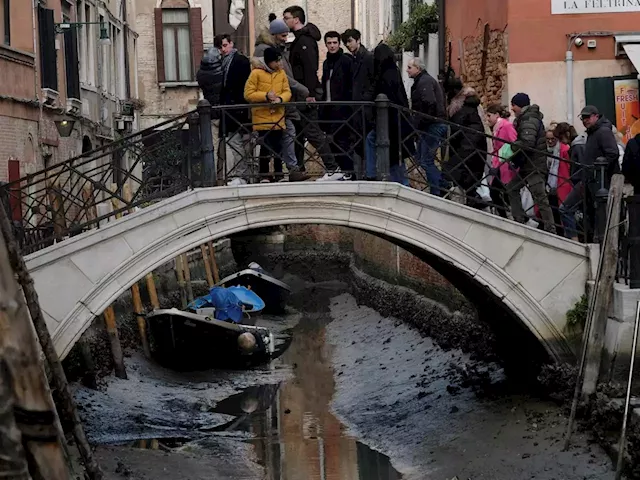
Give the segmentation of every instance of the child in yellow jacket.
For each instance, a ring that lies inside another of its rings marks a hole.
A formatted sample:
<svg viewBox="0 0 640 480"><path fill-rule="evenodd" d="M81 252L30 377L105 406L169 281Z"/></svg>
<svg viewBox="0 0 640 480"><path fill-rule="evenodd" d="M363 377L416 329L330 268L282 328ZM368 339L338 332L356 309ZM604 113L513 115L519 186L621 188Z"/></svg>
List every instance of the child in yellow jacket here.
<svg viewBox="0 0 640 480"><path fill-rule="evenodd" d="M291 100L291 92L286 74L280 65L281 55L279 51L270 47L265 50L264 57L258 59L259 66L253 69L245 86L244 97L250 103L271 104L252 108L252 116L253 130L258 132L260 140L260 173L263 178L262 182L269 182L273 179L268 176L270 158L274 156L274 169L278 177L282 178L282 147L283 133L286 127L285 122L285 107L280 105Z"/></svg>

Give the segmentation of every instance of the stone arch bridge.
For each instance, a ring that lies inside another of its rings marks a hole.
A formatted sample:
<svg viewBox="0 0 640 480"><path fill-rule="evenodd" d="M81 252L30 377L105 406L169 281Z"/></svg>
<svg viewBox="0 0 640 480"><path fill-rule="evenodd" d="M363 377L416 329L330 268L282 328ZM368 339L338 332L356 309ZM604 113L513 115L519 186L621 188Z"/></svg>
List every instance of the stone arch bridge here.
<svg viewBox="0 0 640 480"><path fill-rule="evenodd" d="M34 280L44 314L58 353L64 357L93 320L120 295L145 274L169 260L207 241L255 228L287 224L335 224L363 230L425 253L464 276L518 318L556 360L566 360L574 355L564 335L566 311L584 294L586 282L593 276L589 247L395 183L377 182L300 182L195 189L170 198L93 230L29 255L25 260Z"/></svg>

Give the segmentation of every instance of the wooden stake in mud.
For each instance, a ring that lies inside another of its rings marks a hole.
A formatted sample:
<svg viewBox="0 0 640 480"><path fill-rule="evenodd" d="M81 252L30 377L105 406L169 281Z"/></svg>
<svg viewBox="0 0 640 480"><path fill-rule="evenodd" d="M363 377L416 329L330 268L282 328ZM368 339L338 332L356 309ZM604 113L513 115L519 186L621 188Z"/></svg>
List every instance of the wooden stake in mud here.
<svg viewBox="0 0 640 480"><path fill-rule="evenodd" d="M160 304L155 284L155 280L152 272L147 274L145 278L146 278L147 289L149 294L151 304L153 309L155 310L160 308Z"/></svg>
<svg viewBox="0 0 640 480"><path fill-rule="evenodd" d="M184 277L186 286L188 302L192 302L194 299L193 289L191 281L190 270L188 255L186 253L182 255L182 264L184 272Z"/></svg>
<svg viewBox="0 0 640 480"><path fill-rule="evenodd" d="M115 315L113 306L109 306L105 310L103 314L107 331L109 336L112 355L114 363L115 373L118 378L127 379L127 376L124 364L123 354L119 337Z"/></svg>
<svg viewBox="0 0 640 480"><path fill-rule="evenodd" d="M77 344L79 348L81 356L84 362L85 372L83 376L82 383L87 387L93 389L97 389L97 382L95 362L94 362L89 343L81 337L78 341Z"/></svg>
<svg viewBox="0 0 640 480"><path fill-rule="evenodd" d="M147 337L146 326L146 320L144 316L144 311L140 294L138 283L134 283L131 288L134 310L137 320L138 328L144 353L147 358L150 358L150 350L148 341Z"/></svg>
<svg viewBox="0 0 640 480"><path fill-rule="evenodd" d="M202 244L200 247L204 266L206 275L207 281L209 288L213 287L214 281L212 273L211 266L207 257L207 248L205 244Z"/></svg>
<svg viewBox="0 0 640 480"><path fill-rule="evenodd" d="M2 449L0 460L1 469L22 470L22 475L14 478L40 478L48 480L68 480L71 476L66 462L63 444L57 427L58 418L40 357L40 349L32 327L22 293L14 278L14 272L10 264L4 240L0 237L0 350L2 371L3 389L10 385L12 390L13 410L2 410L1 415L5 420L2 426L3 448L6 434L10 449ZM16 443L20 435L16 435L16 424L21 433L23 451ZM25 452L31 477L24 472ZM15 417L15 425L7 421L7 414ZM5 391L3 406L10 406ZM2 207L2 215L6 215Z"/></svg>
<svg viewBox="0 0 640 480"><path fill-rule="evenodd" d="M7 248L12 270L17 276L23 295L18 296L19 304L26 300L29 314L51 372L54 386L61 400L61 406L63 414L73 425L73 434L87 473L90 480L99 480L103 479L103 474L95 458L88 442L69 387L64 370L56 351L41 310L33 280L19 251L18 245L13 235L10 222L5 210L0 207L0 229ZM8 268L0 268L0 279L3 274L12 276ZM33 329L26 318L29 332L33 337ZM4 335L0 335L0 339L4 339ZM50 475L47 480L54 479ZM57 415L54 410L53 415Z"/></svg>
<svg viewBox="0 0 640 480"><path fill-rule="evenodd" d="M209 241L208 244L210 256L210 258L213 274L215 284L218 284L220 281L220 277L216 259L216 257L214 245L212 241Z"/></svg>
<svg viewBox="0 0 640 480"><path fill-rule="evenodd" d="M182 255L180 255L175 258L175 265L177 278L181 297L181 303L182 309L186 309L188 304L185 284L184 273L184 269L182 265L183 261Z"/></svg>

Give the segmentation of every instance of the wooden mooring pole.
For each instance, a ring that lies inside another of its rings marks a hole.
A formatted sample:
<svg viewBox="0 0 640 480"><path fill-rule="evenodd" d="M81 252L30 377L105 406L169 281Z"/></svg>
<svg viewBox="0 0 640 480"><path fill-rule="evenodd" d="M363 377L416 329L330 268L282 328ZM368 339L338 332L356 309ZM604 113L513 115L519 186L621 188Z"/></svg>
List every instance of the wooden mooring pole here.
<svg viewBox="0 0 640 480"><path fill-rule="evenodd" d="M138 283L137 282L131 287L134 310L137 320L138 328L144 353L147 358L151 357L146 328L146 321Z"/></svg>
<svg viewBox="0 0 640 480"><path fill-rule="evenodd" d="M186 309L188 304L187 297L184 274L184 269L182 265L183 261L182 255L178 255L175 259L175 266L178 283L179 288L181 297L181 303L182 309Z"/></svg>
<svg viewBox="0 0 640 480"><path fill-rule="evenodd" d="M107 332L109 336L111 350L113 358L115 373L118 378L127 379L126 370L124 364L124 359L118 332L115 314L113 306L108 306L103 313L103 315Z"/></svg>
<svg viewBox="0 0 640 480"><path fill-rule="evenodd" d="M190 273L189 259L188 254L184 253L186 254L182 254L182 267L184 272L184 276L187 294L187 298L190 303L194 300L194 297L192 285Z"/></svg>
<svg viewBox="0 0 640 480"><path fill-rule="evenodd" d="M200 246L202 257L203 263L205 270L207 281L209 288L213 287L214 283L211 266L207 257L207 247L204 243Z"/></svg>
<svg viewBox="0 0 640 480"><path fill-rule="evenodd" d="M218 269L213 241L209 241L208 243L211 265L213 273L214 283L218 284L220 280L219 270Z"/></svg>
<svg viewBox="0 0 640 480"><path fill-rule="evenodd" d="M147 274L145 278L152 308L155 310L160 308L160 304L156 288L155 280L152 272Z"/></svg>
<svg viewBox="0 0 640 480"><path fill-rule="evenodd" d="M88 442L63 368L54 346L40 307L33 280L27 269L12 232L10 222L5 210L0 207L0 229L2 233L0 241L6 245L11 268L0 268L0 278L9 276L13 281L13 272L17 276L18 282L22 289L22 294L17 295L17 304L21 305L25 301L28 308L28 316L24 308L17 310L23 314L21 328L30 335L32 352L34 340L33 335L34 328L51 373L54 386L60 398L60 405L63 415L73 426L73 434L88 476L90 480L99 480L103 479L103 474L95 458ZM23 369L19 376L24 380L37 378L32 375L41 376L41 380L44 384L44 388L48 389L41 365L38 365L38 372L32 371L28 378ZM58 423L56 412L49 410ZM1 255L6 255L3 245L0 249ZM36 346L35 358L39 358L39 351ZM56 460L56 464L50 464L49 469L53 468L60 460ZM21 342L19 345L24 349L27 345ZM44 478L51 480L57 477L49 476ZM1 340L5 340L5 335L0 335ZM33 325L29 324L29 316Z"/></svg>

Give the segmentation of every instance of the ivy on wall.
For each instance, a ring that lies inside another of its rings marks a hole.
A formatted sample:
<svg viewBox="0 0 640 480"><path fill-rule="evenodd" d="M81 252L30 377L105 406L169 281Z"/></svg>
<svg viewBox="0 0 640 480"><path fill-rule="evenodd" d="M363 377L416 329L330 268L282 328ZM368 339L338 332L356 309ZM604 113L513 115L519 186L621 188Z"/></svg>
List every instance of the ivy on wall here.
<svg viewBox="0 0 640 480"><path fill-rule="evenodd" d="M388 40L388 44L393 47L400 50L417 50L418 46L427 43L429 34L437 33L439 16L436 2L432 4L427 4L423 3L417 4L413 3L408 20L402 23L398 29L389 36Z"/></svg>

